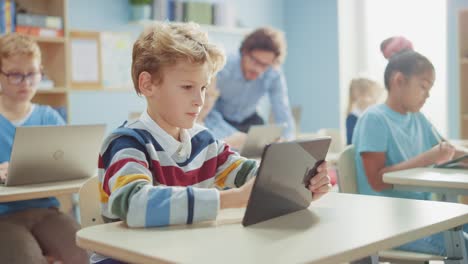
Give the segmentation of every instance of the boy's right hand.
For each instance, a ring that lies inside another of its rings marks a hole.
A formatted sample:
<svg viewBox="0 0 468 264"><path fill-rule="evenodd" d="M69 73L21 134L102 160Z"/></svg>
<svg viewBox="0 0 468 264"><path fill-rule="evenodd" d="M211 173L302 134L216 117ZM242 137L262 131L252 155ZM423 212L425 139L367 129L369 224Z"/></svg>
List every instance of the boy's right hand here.
<svg viewBox="0 0 468 264"><path fill-rule="evenodd" d="M221 209L236 208L241 208L246 207L253 187L254 181L254 177L247 182L239 188L235 188L223 191L220 192L220 199Z"/></svg>
<svg viewBox="0 0 468 264"><path fill-rule="evenodd" d="M452 159L453 159L454 156L456 152L456 150L454 146L446 142L442 142L435 146L427 152L429 156L429 157L433 164L440 164L448 161Z"/></svg>
<svg viewBox="0 0 468 264"><path fill-rule="evenodd" d="M4 163L0 163L0 182L4 182L6 180L7 176L8 167L9 163L7 162L2 162Z"/></svg>

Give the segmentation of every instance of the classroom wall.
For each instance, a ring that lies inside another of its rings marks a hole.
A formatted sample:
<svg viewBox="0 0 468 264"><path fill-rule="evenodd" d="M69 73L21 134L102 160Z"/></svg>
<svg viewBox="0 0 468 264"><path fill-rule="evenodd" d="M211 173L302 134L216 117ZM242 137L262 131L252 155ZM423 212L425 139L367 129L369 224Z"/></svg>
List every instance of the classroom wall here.
<svg viewBox="0 0 468 264"><path fill-rule="evenodd" d="M70 122L74 124L97 123L106 123L108 126L108 132L122 123L127 117L129 112L142 111L145 105L144 99L139 97L132 91L73 91L70 95ZM68 0L68 15L69 29L74 30L105 31L130 31L136 34L142 29L141 26L129 23L130 15L128 0ZM234 4L240 25L252 28L266 25L270 25L282 29L284 24L283 7L283 0L230 0Z"/></svg>
<svg viewBox="0 0 468 264"><path fill-rule="evenodd" d="M360 0L338 0L338 19L339 45L339 72L340 94L339 98L340 104L340 129L343 133L343 136L346 132L346 122L345 124L347 110L349 103L349 85L352 79L361 74L363 70L367 68L366 52L368 51L366 47L366 42L365 25L366 21L364 1Z"/></svg>
<svg viewBox="0 0 468 264"><path fill-rule="evenodd" d="M301 129L307 132L315 131L321 128L340 128L340 103L338 43L338 5L337 0L296 0L285 2L284 25L288 43L288 56L284 67L288 83L291 105L303 105Z"/></svg>
<svg viewBox="0 0 468 264"><path fill-rule="evenodd" d="M459 125L460 116L459 109L460 109L459 68L458 48L459 50L458 41L458 10L468 8L468 1L464 0L448 0L447 3L447 68L448 90L448 126L449 138L458 138L460 135L460 123Z"/></svg>

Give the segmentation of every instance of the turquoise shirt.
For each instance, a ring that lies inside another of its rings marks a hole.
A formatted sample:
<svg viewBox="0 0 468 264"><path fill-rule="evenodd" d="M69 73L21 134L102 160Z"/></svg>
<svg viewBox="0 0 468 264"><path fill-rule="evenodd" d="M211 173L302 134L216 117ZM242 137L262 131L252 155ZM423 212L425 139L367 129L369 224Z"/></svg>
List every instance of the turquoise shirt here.
<svg viewBox="0 0 468 264"><path fill-rule="evenodd" d="M394 111L385 104L381 104L370 108L359 118L355 128L352 142L355 147L356 152L355 159L357 171L357 183L359 193L363 194L404 198L428 200L429 193L407 192L390 189L379 192L373 190L369 184L364 169L360 153L367 152L385 152L386 156L386 161L385 166L391 166L408 160L420 154L429 150L438 143L433 131L431 124L421 112L402 114Z"/></svg>
<svg viewBox="0 0 468 264"><path fill-rule="evenodd" d="M35 105L31 114L21 126L33 126L56 125L64 125L65 123L61 116L49 106ZM31 200L0 203L0 215L6 214L31 208L41 208L58 207L59 203L57 199L53 197ZM10 161L10 157L16 128L14 124L0 114L0 163L6 162Z"/></svg>

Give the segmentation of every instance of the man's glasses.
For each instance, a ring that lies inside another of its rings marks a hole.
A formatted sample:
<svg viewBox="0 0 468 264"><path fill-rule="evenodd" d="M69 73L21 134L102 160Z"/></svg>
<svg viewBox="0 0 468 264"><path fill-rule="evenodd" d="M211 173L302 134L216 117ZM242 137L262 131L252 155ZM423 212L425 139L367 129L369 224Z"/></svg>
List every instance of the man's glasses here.
<svg viewBox="0 0 468 264"><path fill-rule="evenodd" d="M32 85L36 84L42 80L43 74L40 72L33 72L25 74L19 73L8 73L1 71L0 72L0 73L7 77L8 82L12 85L18 85L22 83L22 82L26 80L30 85Z"/></svg>
<svg viewBox="0 0 468 264"><path fill-rule="evenodd" d="M274 63L265 63L254 57L251 53L247 53L247 56L252 63L264 70L270 67Z"/></svg>

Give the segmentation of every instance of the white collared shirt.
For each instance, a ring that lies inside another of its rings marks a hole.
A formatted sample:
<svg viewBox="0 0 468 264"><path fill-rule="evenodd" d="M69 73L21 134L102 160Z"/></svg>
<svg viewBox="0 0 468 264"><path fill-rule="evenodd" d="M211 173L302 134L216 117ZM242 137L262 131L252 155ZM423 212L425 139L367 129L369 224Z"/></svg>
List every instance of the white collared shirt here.
<svg viewBox="0 0 468 264"><path fill-rule="evenodd" d="M191 139L190 133L186 129L180 128L180 141L177 140L159 126L149 115L145 110L139 119L148 130L152 134L154 138L159 138L163 139L158 141L162 148L177 162L183 162L187 160L190 156L192 150Z"/></svg>

